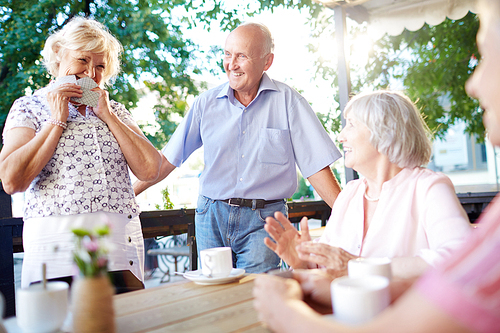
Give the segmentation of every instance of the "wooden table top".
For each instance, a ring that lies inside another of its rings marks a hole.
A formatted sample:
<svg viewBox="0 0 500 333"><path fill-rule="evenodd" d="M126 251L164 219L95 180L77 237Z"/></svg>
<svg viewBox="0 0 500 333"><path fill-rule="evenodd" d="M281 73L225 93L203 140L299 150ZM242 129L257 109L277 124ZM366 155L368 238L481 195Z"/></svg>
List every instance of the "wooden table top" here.
<svg viewBox="0 0 500 333"><path fill-rule="evenodd" d="M220 333L227 332L269 332L258 319L257 313L253 307L252 289L256 275L248 274L237 282L226 284L209 286L196 284L187 280L175 283L171 283L156 287L114 296L114 302L117 327L116 331L121 333L134 332L201 332L205 333L214 332Z"/></svg>

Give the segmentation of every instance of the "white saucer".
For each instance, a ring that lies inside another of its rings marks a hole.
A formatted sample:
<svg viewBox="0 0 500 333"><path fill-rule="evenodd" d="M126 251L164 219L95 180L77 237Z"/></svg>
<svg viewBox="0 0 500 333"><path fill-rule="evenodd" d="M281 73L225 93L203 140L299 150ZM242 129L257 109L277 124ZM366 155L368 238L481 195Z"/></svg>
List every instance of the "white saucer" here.
<svg viewBox="0 0 500 333"><path fill-rule="evenodd" d="M201 285L213 285L229 283L237 280L245 274L245 269L239 269L233 268L229 276L222 278L210 278L203 275L201 270L190 271L183 274L184 278L185 278L194 282Z"/></svg>

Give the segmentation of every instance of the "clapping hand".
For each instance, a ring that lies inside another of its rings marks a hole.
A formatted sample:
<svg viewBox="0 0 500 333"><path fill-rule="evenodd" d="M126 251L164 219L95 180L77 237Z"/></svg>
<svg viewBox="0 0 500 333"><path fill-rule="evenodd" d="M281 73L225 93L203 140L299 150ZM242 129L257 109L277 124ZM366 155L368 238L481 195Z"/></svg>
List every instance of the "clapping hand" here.
<svg viewBox="0 0 500 333"><path fill-rule="evenodd" d="M296 249L299 259L310 262L322 267L329 269L329 273L333 273L337 277L347 275L347 264L349 260L359 258L340 248L331 246L327 244L311 242L308 242L303 242L296 247Z"/></svg>
<svg viewBox="0 0 500 333"><path fill-rule="evenodd" d="M308 224L305 216L300 223L302 232L300 234L297 230L287 218L280 212L276 212L274 218L270 217L266 218L266 224L264 228L269 234L274 241L266 237L263 242L289 265L294 268L308 268L307 262L300 259L295 247L303 242L312 240L309 234Z"/></svg>

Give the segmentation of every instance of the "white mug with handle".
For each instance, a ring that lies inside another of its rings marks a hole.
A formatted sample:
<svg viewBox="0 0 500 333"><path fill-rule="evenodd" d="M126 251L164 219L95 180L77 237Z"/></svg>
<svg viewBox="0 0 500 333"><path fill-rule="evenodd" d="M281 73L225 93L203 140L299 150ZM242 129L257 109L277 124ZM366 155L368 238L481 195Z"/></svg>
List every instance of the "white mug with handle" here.
<svg viewBox="0 0 500 333"><path fill-rule="evenodd" d="M207 249L200 251L200 259L202 266L202 274L209 278L223 278L229 276L232 270L232 251L230 247L219 247Z"/></svg>

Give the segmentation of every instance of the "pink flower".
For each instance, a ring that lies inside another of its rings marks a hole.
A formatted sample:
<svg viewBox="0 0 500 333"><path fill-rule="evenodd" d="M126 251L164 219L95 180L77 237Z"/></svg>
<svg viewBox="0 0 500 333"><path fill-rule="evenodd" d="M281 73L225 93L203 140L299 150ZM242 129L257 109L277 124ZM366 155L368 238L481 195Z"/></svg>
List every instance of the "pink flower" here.
<svg viewBox="0 0 500 333"><path fill-rule="evenodd" d="M83 240L82 244L86 251L87 250L89 252L97 252L99 249L99 242L96 240L91 238L85 237Z"/></svg>

